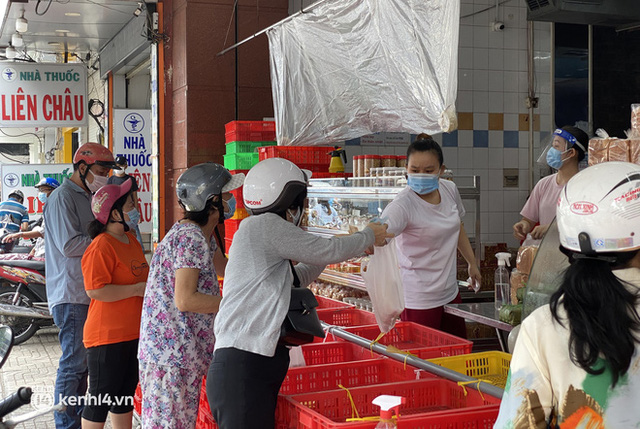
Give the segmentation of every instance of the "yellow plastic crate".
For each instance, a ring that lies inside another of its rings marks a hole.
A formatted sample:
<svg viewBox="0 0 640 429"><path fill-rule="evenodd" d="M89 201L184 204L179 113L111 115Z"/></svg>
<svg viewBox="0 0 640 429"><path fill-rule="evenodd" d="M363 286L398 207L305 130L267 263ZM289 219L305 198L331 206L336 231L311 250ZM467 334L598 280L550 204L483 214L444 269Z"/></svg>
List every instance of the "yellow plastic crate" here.
<svg viewBox="0 0 640 429"><path fill-rule="evenodd" d="M241 207L237 207L234 214L231 218L232 219L242 220L243 219L249 217L249 215L245 208Z"/></svg>
<svg viewBox="0 0 640 429"><path fill-rule="evenodd" d="M491 351L489 352L484 352L453 356L440 358L428 359L428 361L452 370L474 378L489 382L499 387L504 388L506 384L511 358L511 354L498 351Z"/></svg>

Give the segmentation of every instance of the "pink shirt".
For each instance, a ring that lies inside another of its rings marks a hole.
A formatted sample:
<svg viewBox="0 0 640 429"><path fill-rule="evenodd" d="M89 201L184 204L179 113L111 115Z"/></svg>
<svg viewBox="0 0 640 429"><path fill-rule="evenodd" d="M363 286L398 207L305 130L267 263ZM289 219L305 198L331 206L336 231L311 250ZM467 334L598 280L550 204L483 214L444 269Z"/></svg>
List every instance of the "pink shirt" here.
<svg viewBox="0 0 640 429"><path fill-rule="evenodd" d="M542 225L550 224L556 216L557 201L564 186L557 183L557 173L542 178L535 186L529 198L525 204L520 214L524 217Z"/></svg>
<svg viewBox="0 0 640 429"><path fill-rule="evenodd" d="M428 203L408 187L401 191L385 209L382 215L388 225L388 232L396 235L397 254L403 283L406 309L430 309L439 307L452 301L458 293L457 278L457 248L461 221L465 211L458 189L453 182L441 179L439 189L441 200L439 204Z"/></svg>

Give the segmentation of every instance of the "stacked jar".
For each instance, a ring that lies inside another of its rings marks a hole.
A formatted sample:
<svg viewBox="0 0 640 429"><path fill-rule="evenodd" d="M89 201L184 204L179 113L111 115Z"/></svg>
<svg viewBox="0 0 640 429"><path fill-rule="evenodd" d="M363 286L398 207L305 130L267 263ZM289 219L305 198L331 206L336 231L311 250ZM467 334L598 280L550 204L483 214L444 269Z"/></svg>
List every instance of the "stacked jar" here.
<svg viewBox="0 0 640 429"><path fill-rule="evenodd" d="M373 168L377 168L381 166L381 159L379 155L365 155L363 156L364 160L364 172L363 176L368 177L372 176L371 175L371 169Z"/></svg>
<svg viewBox="0 0 640 429"><path fill-rule="evenodd" d="M407 158L406 156L398 155L400 156L396 156L396 166L400 168L405 168L406 170L407 164Z"/></svg>

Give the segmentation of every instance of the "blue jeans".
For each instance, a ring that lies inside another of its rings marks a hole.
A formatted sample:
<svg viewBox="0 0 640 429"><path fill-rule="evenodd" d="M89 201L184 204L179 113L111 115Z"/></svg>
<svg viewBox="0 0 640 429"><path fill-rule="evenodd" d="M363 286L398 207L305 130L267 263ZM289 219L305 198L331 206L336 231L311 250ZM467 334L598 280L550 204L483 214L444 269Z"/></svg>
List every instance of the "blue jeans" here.
<svg viewBox="0 0 640 429"><path fill-rule="evenodd" d="M88 371L86 350L83 343L83 330L87 315L89 306L80 304L58 304L51 310L55 324L60 328L59 339L62 351L58 368L54 392L56 405L63 398L77 397L84 396L87 390L87 379ZM68 404L65 412L55 412L54 416L56 429L73 429L81 427L81 418L83 406L81 401L76 401L73 407Z"/></svg>

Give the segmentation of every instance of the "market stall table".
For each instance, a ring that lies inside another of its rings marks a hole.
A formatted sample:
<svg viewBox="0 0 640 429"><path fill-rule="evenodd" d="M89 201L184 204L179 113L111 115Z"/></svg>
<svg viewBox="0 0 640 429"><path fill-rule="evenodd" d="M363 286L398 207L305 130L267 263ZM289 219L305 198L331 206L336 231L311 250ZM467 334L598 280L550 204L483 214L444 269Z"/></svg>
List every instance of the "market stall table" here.
<svg viewBox="0 0 640 429"><path fill-rule="evenodd" d="M499 310L495 309L494 302L483 302L479 303L459 304L446 304L443 312L481 323L495 328L502 351L509 352L507 346L507 338L508 334L515 326L499 320Z"/></svg>

